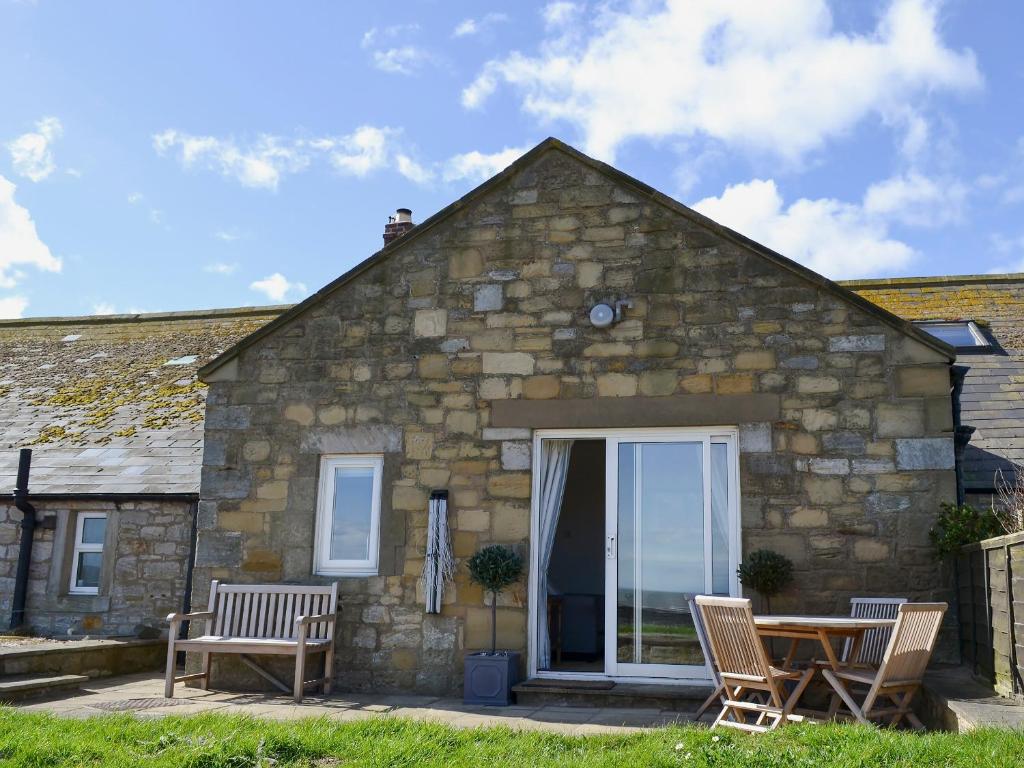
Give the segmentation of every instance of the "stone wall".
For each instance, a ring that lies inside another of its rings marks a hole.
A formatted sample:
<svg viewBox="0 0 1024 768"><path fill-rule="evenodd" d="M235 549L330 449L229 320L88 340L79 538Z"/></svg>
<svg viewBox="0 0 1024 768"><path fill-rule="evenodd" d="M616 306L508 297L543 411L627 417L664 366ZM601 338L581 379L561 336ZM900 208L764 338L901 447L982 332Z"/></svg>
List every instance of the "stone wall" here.
<svg viewBox="0 0 1024 768"><path fill-rule="evenodd" d="M948 363L942 354L901 332L827 286L753 252L745 245L663 204L646 192L552 148L421 234L415 233L299 316L241 352L236 361L210 377L195 589L197 605L205 601L210 580L325 582L311 573L318 459L322 453L377 452L385 454L380 575L343 579L337 675L341 688L453 692L461 683L461 654L487 645L489 612L485 597L460 568L440 616L425 616L420 583L429 489L450 488L454 552L460 560L491 541L529 549L531 427L542 426L530 404L559 400L559 418L661 419L664 426L732 424L745 412L740 441L743 550L770 546L795 560L798 586L772 604L780 610L846 613L850 596L896 594L922 600L946 595L946 580L932 559L926 535L940 501L955 498ZM524 586L500 599L497 640L502 647L525 650L527 616ZM622 298L633 301L623 321L604 331L591 327L586 314L594 303ZM505 409L499 426L494 403L524 403Z"/></svg>
<svg viewBox="0 0 1024 768"><path fill-rule="evenodd" d="M31 631L39 635L62 636L69 634L98 636L133 635L140 624L165 629L167 614L183 609L192 527L192 505L186 502L97 502L82 500L63 502L32 500L39 520L54 518L56 528L37 527L34 536L26 614ZM72 542L77 512L107 512L108 522L99 595L69 594ZM22 514L13 505L0 505L0 621L5 628L10 616L20 539Z"/></svg>

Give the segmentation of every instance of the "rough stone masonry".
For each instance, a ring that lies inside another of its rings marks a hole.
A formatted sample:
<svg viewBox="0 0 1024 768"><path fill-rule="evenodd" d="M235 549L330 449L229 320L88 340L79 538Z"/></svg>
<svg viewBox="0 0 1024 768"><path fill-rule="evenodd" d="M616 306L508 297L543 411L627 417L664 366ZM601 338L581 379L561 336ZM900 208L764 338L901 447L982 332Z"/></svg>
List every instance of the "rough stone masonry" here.
<svg viewBox="0 0 1024 768"><path fill-rule="evenodd" d="M616 413L619 421L668 414L664 427L736 423L734 414L757 413L740 427L743 551L771 547L796 562L796 585L772 607L801 612L845 613L851 596L898 594L913 599L947 598L947 578L933 560L927 534L941 502L955 495L948 355L898 321L632 181L548 141L499 178L386 248L353 275L236 352L231 362L210 375L193 605L204 606L210 578L255 582L321 582L312 569L318 460L323 453L384 453L380 575L342 579L337 678L340 689L450 693L460 688L463 653L489 644L486 598L461 567L440 615L426 615L419 577L425 548L428 491L449 488L455 556L461 560L489 542L529 549L532 425L494 424L497 404L564 401L567 413ZM498 612L498 644L526 652L526 586L503 597ZM621 322L603 331L590 326L586 314L595 303L623 298L634 302ZM226 664L215 671L214 685L233 679L259 685L244 668Z"/></svg>

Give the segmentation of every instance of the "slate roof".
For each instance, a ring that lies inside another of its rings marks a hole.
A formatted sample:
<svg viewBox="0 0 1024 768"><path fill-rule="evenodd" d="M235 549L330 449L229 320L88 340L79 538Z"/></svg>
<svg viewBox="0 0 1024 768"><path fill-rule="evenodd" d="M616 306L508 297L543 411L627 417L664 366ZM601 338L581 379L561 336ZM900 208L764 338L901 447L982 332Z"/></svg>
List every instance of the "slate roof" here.
<svg viewBox="0 0 1024 768"><path fill-rule="evenodd" d="M197 378L197 369L282 312L287 307L252 307L203 311L80 317L37 318L0 321L0 494L14 487L19 447L33 448L30 493L95 494L120 493L198 493L201 461L206 388Z"/></svg>
<svg viewBox="0 0 1024 768"><path fill-rule="evenodd" d="M967 490L986 491L992 489L996 469L1011 475L1015 465L1024 465L1024 273L993 275L977 275L849 281L840 283L882 307L909 320L974 320L995 345L992 353L974 354L959 350L956 365L968 367L961 396L961 423L977 428L964 454L964 479Z"/></svg>

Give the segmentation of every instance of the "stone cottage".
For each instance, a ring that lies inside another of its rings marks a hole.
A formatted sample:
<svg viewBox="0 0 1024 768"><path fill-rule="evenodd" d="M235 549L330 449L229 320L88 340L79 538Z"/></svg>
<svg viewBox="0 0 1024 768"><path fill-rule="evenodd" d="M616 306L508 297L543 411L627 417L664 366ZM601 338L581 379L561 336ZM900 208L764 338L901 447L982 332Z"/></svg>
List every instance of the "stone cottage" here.
<svg viewBox="0 0 1024 768"><path fill-rule="evenodd" d="M797 582L772 608L802 612L845 613L850 596L897 594L924 600L948 598L946 577L932 559L927 534L941 502L956 498L950 374L954 348L865 299L554 139L547 139L488 182L415 227L402 210L381 251L239 342L199 372L209 385L192 604L204 605L210 581L341 583L337 677L339 688L452 693L460 686L464 653L489 645L489 607L461 566L444 592L440 613L427 613L422 578L431 491L446 490L453 552L459 562L487 543L508 544L523 553L530 573L519 588L500 598L498 644L523 652L524 674L541 677L667 681L704 678L685 604L692 593L740 594L735 567L754 548L776 549L795 562ZM249 671L227 659L214 670L214 684L245 678Z"/></svg>
<svg viewBox="0 0 1024 768"><path fill-rule="evenodd" d="M41 635L129 635L141 631L160 631L165 616L187 602L200 474L206 388L196 380L197 368L281 312L281 307L82 317L34 318L0 321L0 482L6 498L0 499L0 629L24 629ZM25 517L36 522L30 532L26 578L20 590L17 584ZM23 448L32 452L24 493L13 495ZM13 605L19 592L25 597L23 606Z"/></svg>

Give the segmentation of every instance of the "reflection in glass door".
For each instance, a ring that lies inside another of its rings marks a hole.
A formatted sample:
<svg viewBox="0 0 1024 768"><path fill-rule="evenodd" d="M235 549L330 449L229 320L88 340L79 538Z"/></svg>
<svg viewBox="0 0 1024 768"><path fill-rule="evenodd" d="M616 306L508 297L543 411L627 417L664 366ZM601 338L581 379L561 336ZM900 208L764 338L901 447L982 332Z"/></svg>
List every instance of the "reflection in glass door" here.
<svg viewBox="0 0 1024 768"><path fill-rule="evenodd" d="M619 676L667 677L705 677L705 666L687 603L694 594L729 594L733 582L735 541L732 533L733 475L730 463L732 437L697 433L692 439L622 438L607 441L609 478L606 560L609 588L606 593L606 673Z"/></svg>

